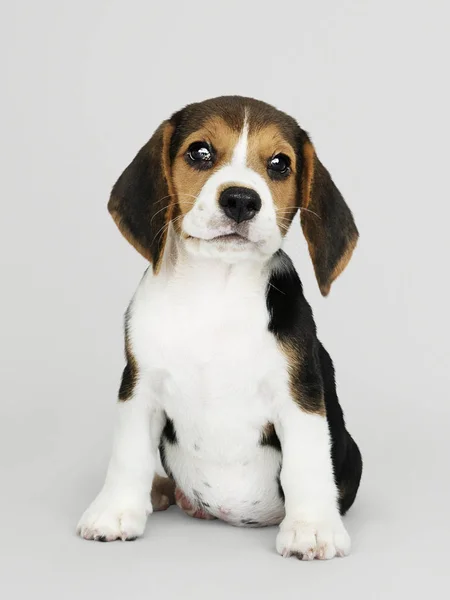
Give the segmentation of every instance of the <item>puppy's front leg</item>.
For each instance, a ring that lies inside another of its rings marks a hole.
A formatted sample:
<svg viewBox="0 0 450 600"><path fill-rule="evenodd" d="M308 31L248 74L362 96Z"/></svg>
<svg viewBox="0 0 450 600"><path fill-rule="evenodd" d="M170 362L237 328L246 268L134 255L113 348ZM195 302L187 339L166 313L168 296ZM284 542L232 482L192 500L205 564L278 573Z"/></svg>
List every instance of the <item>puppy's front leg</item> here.
<svg viewBox="0 0 450 600"><path fill-rule="evenodd" d="M76 530L83 538L104 541L111 541L116 539L131 540L143 534L147 517L152 511L150 492L155 469L156 455L163 424L163 413L152 404L150 393L143 381L138 381L134 385L130 395L126 400L118 400L116 429L112 455L103 489L83 515ZM127 371L125 368L124 379Z"/></svg>
<svg viewBox="0 0 450 600"><path fill-rule="evenodd" d="M326 415L306 412L290 397L283 404L276 429L282 446L282 467L280 479L285 498L285 517L281 524L276 543L277 551L284 557L293 555L304 560L325 559L347 555L350 550L350 539L342 522L338 507L337 492L332 468L330 435Z"/></svg>

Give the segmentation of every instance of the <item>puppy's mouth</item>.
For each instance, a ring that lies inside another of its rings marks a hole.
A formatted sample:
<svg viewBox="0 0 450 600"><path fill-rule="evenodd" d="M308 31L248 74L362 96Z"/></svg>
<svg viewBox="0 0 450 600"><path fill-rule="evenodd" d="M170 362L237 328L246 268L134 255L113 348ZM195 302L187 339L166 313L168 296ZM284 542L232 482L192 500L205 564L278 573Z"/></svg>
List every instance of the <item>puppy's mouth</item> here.
<svg viewBox="0 0 450 600"><path fill-rule="evenodd" d="M247 244L252 242L245 236L235 232L231 232L233 233L221 234L213 237L207 238L191 236L190 234L189 238L203 241L209 243L216 243L222 245L242 245Z"/></svg>
<svg viewBox="0 0 450 600"><path fill-rule="evenodd" d="M250 240L246 237L237 233L230 233L228 234L220 235L213 238L207 241L213 242L228 243L238 243L236 244L248 243Z"/></svg>

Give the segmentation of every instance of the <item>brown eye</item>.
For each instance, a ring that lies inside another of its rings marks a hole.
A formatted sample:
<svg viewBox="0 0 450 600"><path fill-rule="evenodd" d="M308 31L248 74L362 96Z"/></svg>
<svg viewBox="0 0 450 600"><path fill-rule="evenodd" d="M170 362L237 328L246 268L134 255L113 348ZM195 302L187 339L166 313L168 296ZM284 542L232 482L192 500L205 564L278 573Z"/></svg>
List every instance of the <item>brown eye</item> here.
<svg viewBox="0 0 450 600"><path fill-rule="evenodd" d="M269 159L267 168L269 175L272 179L279 179L288 176L290 172L290 161L289 157L281 153L276 155Z"/></svg>
<svg viewBox="0 0 450 600"><path fill-rule="evenodd" d="M208 143L204 142L195 142L190 145L186 154L186 158L189 164L196 168L201 169L207 169L211 167L213 163L213 153L212 149Z"/></svg>

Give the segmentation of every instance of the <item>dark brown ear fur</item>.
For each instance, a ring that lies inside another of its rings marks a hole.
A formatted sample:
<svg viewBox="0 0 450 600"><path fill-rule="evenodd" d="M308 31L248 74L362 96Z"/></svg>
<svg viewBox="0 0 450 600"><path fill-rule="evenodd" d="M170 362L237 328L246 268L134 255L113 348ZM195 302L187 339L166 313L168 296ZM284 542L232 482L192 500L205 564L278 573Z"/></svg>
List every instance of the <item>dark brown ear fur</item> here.
<svg viewBox="0 0 450 600"><path fill-rule="evenodd" d="M158 271L161 261L168 229L167 225L172 217L173 207L168 150L173 129L171 122L165 121L155 132L150 140L139 152L114 185L108 205L108 209L122 234L141 254L152 263L154 272Z"/></svg>
<svg viewBox="0 0 450 600"><path fill-rule="evenodd" d="M319 160L311 143L307 140L303 142L302 155L303 161L301 183L301 214L301 225L308 244L309 252L313 263L316 276L322 296L328 295L332 283L345 268L350 259L358 238L358 232L351 212L333 181L329 173Z"/></svg>

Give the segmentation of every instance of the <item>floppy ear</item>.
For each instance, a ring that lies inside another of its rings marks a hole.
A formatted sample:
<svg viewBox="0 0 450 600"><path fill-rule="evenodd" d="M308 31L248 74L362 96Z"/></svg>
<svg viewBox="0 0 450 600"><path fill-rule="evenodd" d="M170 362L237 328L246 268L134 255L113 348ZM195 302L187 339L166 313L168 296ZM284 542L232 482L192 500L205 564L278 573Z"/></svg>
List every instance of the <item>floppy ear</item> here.
<svg viewBox="0 0 450 600"><path fill-rule="evenodd" d="M171 219L174 205L170 180L169 147L170 141L173 131L173 125L168 121L164 121L115 183L108 204L108 209L120 231L129 242L147 259L153 264L153 272L157 273L160 266L167 234L168 224Z"/></svg>
<svg viewBox="0 0 450 600"><path fill-rule="evenodd" d="M358 232L351 212L333 181L329 173L319 160L311 143L307 139L302 146L303 162L301 180L301 208L300 212L302 229L307 241L310 255L313 263L316 277L322 296L328 295L332 283L345 268L350 259L358 238Z"/></svg>

